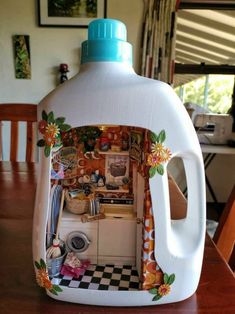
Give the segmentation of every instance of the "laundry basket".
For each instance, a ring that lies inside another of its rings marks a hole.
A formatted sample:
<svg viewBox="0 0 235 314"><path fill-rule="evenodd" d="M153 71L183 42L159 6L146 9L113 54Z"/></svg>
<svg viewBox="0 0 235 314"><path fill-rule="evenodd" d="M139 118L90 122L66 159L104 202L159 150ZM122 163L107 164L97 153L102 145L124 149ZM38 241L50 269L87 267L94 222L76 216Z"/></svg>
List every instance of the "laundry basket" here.
<svg viewBox="0 0 235 314"><path fill-rule="evenodd" d="M68 190L65 191L66 210L74 214L83 214L87 212L88 212L89 208L89 201L87 198L83 199L79 199L76 197L74 197L74 198L70 196Z"/></svg>

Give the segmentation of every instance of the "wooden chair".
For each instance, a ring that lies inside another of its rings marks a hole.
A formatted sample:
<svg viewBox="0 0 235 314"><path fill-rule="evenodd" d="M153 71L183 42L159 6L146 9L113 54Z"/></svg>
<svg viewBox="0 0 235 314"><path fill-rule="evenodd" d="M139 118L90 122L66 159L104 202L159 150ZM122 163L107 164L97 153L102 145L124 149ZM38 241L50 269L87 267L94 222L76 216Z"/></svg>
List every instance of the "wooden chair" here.
<svg viewBox="0 0 235 314"><path fill-rule="evenodd" d="M11 121L10 135L11 133L10 140L10 161L17 161L18 145L19 126L19 122L26 122L26 144L25 161L30 162L34 161L34 151L36 146L33 126L37 120L37 106L34 104L27 104L11 103L0 104L0 160L2 160L2 121Z"/></svg>
<svg viewBox="0 0 235 314"><path fill-rule="evenodd" d="M219 250L222 255L229 265L233 272L235 272L235 184L229 197L220 219L219 224L216 231L214 236L213 239Z"/></svg>

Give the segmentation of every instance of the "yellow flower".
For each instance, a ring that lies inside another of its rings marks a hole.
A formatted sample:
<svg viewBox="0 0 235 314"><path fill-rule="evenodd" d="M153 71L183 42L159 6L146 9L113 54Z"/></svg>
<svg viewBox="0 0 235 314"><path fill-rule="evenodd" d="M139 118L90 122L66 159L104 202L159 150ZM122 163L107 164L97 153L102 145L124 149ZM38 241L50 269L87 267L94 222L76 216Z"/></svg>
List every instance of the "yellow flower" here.
<svg viewBox="0 0 235 314"><path fill-rule="evenodd" d="M169 149L167 148L162 148L164 149L160 152L160 156L161 162L165 162L169 160L171 157L171 153Z"/></svg>
<svg viewBox="0 0 235 314"><path fill-rule="evenodd" d="M160 154L164 148L162 144L160 143L156 143L158 142L154 143L151 145L151 152L154 154Z"/></svg>
<svg viewBox="0 0 235 314"><path fill-rule="evenodd" d="M169 294L169 293L171 289L170 285L168 284L162 284L158 289L158 293L160 296L164 296L168 294Z"/></svg>
<svg viewBox="0 0 235 314"><path fill-rule="evenodd" d="M58 126L54 123L49 123L46 128L46 132L50 134L51 134L52 137L55 137L59 134L60 130Z"/></svg>
<svg viewBox="0 0 235 314"><path fill-rule="evenodd" d="M161 161L158 155L156 154L150 154L148 155L147 164L149 166L154 167L160 164Z"/></svg>

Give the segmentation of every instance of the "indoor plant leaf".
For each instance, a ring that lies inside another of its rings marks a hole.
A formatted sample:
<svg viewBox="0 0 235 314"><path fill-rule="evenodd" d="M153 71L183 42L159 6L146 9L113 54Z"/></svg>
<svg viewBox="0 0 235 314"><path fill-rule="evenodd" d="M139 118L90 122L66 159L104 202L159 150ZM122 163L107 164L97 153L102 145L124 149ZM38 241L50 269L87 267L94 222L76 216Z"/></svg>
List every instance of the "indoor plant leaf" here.
<svg viewBox="0 0 235 314"><path fill-rule="evenodd" d="M35 263L34 263L37 269L40 269L42 267L40 265L36 260Z"/></svg>
<svg viewBox="0 0 235 314"><path fill-rule="evenodd" d="M167 284L168 282L169 277L167 273L164 273L163 280L164 280L164 284Z"/></svg>
<svg viewBox="0 0 235 314"><path fill-rule="evenodd" d="M151 141L155 143L156 142L158 142L158 138L157 134L156 134L153 132L151 132L150 137Z"/></svg>
<svg viewBox="0 0 235 314"><path fill-rule="evenodd" d="M156 173L157 169L157 167L151 167L149 170L149 175L151 179Z"/></svg>
<svg viewBox="0 0 235 314"><path fill-rule="evenodd" d="M162 296L158 294L154 296L152 300L152 301L156 301L160 299Z"/></svg>
<svg viewBox="0 0 235 314"><path fill-rule="evenodd" d="M55 123L59 126L60 126L65 122L65 118L63 117L59 117L55 119Z"/></svg>
<svg viewBox="0 0 235 314"><path fill-rule="evenodd" d="M171 274L168 279L167 284L171 285L175 280L175 274Z"/></svg>
<svg viewBox="0 0 235 314"><path fill-rule="evenodd" d="M59 294L53 289L52 289L50 290L49 290L52 294L57 295Z"/></svg>
<svg viewBox="0 0 235 314"><path fill-rule="evenodd" d="M47 121L48 117L48 116L45 110L43 110L42 113L42 119L46 121Z"/></svg>
<svg viewBox="0 0 235 314"><path fill-rule="evenodd" d="M159 143L163 143L165 141L166 137L165 130L162 130L159 134L158 138L159 142Z"/></svg>
<svg viewBox="0 0 235 314"><path fill-rule="evenodd" d="M58 292L62 292L63 291L60 287L59 285L53 285L53 290L57 291Z"/></svg>
<svg viewBox="0 0 235 314"><path fill-rule="evenodd" d="M45 140L44 139L40 139L39 141L38 139L37 146L41 147L45 146Z"/></svg>
<svg viewBox="0 0 235 314"><path fill-rule="evenodd" d="M71 126L67 124L63 124L61 125L60 126L60 130L65 132L71 129Z"/></svg>
<svg viewBox="0 0 235 314"><path fill-rule="evenodd" d="M152 288L148 290L151 294L155 294L154 295L158 293L158 292L157 288Z"/></svg>
<svg viewBox="0 0 235 314"><path fill-rule="evenodd" d="M41 258L40 260L40 264L41 268L42 268L46 269L46 265L45 261Z"/></svg>
<svg viewBox="0 0 235 314"><path fill-rule="evenodd" d="M156 172L157 170L158 174L163 175L164 173L164 167L160 164L156 167Z"/></svg>
<svg viewBox="0 0 235 314"><path fill-rule="evenodd" d="M55 122L54 119L54 113L51 111L48 115L48 120L47 118L48 123L54 123Z"/></svg>
<svg viewBox="0 0 235 314"><path fill-rule="evenodd" d="M47 158L50 154L51 148L51 147L46 145L44 149L44 153Z"/></svg>

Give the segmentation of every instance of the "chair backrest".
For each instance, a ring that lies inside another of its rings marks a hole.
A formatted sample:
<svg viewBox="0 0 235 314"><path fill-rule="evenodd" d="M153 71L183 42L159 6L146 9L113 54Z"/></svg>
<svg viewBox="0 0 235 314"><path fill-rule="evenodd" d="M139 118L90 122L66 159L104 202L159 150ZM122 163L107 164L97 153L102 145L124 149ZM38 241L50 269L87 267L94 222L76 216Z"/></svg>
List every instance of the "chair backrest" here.
<svg viewBox="0 0 235 314"><path fill-rule="evenodd" d="M217 247L222 255L229 265L231 269L235 272L235 184L227 202L220 219L219 224L216 231L214 236L213 239L217 246Z"/></svg>
<svg viewBox="0 0 235 314"><path fill-rule="evenodd" d="M9 103L0 104L0 161L3 158L2 153L3 153L2 149L2 129L3 121L10 121L11 126L10 127L10 161L17 161L18 152L19 122L26 122L26 141L25 160L23 161L30 162L35 161L34 157L34 153L36 144L36 140L34 134L34 130L33 126L37 120L37 105L33 104Z"/></svg>

